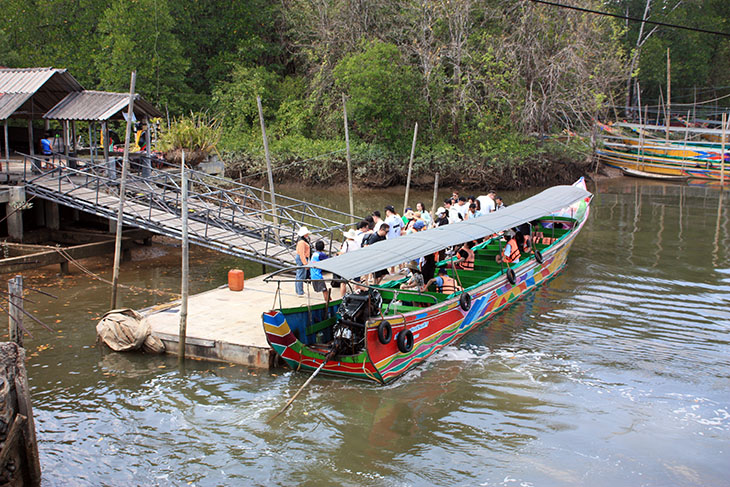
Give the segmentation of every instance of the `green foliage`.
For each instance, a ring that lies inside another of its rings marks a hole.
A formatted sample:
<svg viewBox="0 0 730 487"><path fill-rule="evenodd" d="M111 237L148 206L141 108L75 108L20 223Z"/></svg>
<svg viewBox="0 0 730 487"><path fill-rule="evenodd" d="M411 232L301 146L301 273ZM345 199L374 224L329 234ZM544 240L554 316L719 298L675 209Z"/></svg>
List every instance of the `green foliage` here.
<svg viewBox="0 0 730 487"><path fill-rule="evenodd" d="M422 98L414 95L420 92L419 79L412 67L405 63L397 47L393 44L373 41L362 45L362 52L354 53L345 57L338 63L334 71L336 87L349 95L348 110L352 115L355 134L370 142L381 142L393 147L407 145L410 128L422 111Z"/></svg>
<svg viewBox="0 0 730 487"><path fill-rule="evenodd" d="M174 23L166 0L115 0L104 12L99 24L101 47L95 58L95 67L98 71L101 85L107 90L128 91L130 75L133 70L137 70L136 91L159 105L170 105L174 111L180 110L186 105L181 94L189 91L184 78L190 62L182 56L180 43L172 31Z"/></svg>
<svg viewBox="0 0 730 487"><path fill-rule="evenodd" d="M214 90L212 100L213 106L217 113L220 113L224 124L226 128L235 131L244 131L258 123L258 111L256 97L261 97L265 113L272 107L278 107L277 87L278 79L277 75L262 66L256 67L249 67L242 65L236 65L233 70L228 80L221 83Z"/></svg>
<svg viewBox="0 0 730 487"><path fill-rule="evenodd" d="M171 125L170 129L164 131L159 142L159 146L162 151L171 151L184 149L190 151L197 151L206 154L217 152L217 148L221 139L222 131L220 122L204 113L191 113L190 117L183 117L174 121Z"/></svg>

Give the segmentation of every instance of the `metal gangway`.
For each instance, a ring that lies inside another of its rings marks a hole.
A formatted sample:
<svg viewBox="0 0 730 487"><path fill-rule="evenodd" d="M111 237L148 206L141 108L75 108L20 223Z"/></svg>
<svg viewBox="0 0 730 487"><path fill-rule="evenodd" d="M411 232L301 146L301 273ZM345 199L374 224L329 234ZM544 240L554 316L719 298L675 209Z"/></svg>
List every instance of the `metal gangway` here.
<svg viewBox="0 0 730 487"><path fill-rule="evenodd" d="M321 238L330 254L339 250L343 230L357 218L349 214L275 193L276 208L272 210L270 191L186 168L188 183L188 235L191 243L256 262L279 268L295 265L297 231L304 224L310 230L312 242ZM49 163L45 158L25 155L26 161L23 177L27 193L65 206L113 220L117 220L121 172L120 159L97 163L82 159L59 156ZM123 224L182 240L181 193L181 169L158 159L136 156L130 163L125 189Z"/></svg>

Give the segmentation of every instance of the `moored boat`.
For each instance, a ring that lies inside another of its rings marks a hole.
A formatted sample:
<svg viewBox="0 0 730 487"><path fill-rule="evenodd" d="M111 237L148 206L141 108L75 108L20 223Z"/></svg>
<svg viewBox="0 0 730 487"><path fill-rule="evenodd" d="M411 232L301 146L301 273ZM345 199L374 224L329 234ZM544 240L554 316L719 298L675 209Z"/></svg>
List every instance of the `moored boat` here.
<svg viewBox="0 0 730 487"><path fill-rule="evenodd" d="M324 373L375 381L384 384L396 379L444 347L453 343L523 296L551 278L565 266L568 252L588 217L591 196L582 178L575 185L552 187L530 198L488 215L388 240L310 265L352 282L356 278L468 242L475 242L473 270L448 268L447 275L458 282L462 288L450 293L398 289L398 279L379 286L362 286L335 302L270 310L262 315L266 338L278 355L294 370L320 370ZM531 251L524 252L519 260L510 264L495 262L495 256L503 251L499 233L527 224L533 245ZM272 280L280 279L278 272L266 277ZM453 258L438 263L446 268Z"/></svg>

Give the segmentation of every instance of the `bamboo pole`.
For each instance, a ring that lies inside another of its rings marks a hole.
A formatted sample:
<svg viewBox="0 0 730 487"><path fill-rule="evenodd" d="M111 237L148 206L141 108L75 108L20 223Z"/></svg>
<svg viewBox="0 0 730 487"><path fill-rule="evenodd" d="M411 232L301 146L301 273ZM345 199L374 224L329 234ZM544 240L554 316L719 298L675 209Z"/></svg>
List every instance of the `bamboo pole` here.
<svg viewBox="0 0 730 487"><path fill-rule="evenodd" d="M725 147L726 141L727 119L727 113L722 113L722 122L721 151L721 185L724 185L724 181L725 177L724 178L725 164Z"/></svg>
<svg viewBox="0 0 730 487"><path fill-rule="evenodd" d="M665 117L666 127L666 143L669 144L669 128L671 121L671 71L670 50L671 49L667 48L667 97L666 106L667 108Z"/></svg>
<svg viewBox="0 0 730 487"><path fill-rule="evenodd" d="M342 95L343 108L346 149L346 155L348 179L348 183L349 205L351 217L351 223L355 224L354 215L354 202L353 187L352 174L351 159L349 135L348 118L347 116L346 99L344 92Z"/></svg>
<svg viewBox="0 0 730 487"><path fill-rule="evenodd" d="M23 347L23 319L22 306L23 284L23 276L17 275L8 281L8 302L9 306L8 310L9 324L9 341L17 343L21 347Z"/></svg>
<svg viewBox="0 0 730 487"><path fill-rule="evenodd" d="M432 220L434 223L436 219L437 200L438 196L439 178L439 173L437 170L434 177L434 188L432 204L431 210Z"/></svg>
<svg viewBox="0 0 730 487"><path fill-rule="evenodd" d="M409 163L407 177L405 193L403 211L407 208L408 204L410 185L412 173L412 169L414 157L417 138L418 128L418 123L416 122L414 127L414 131L412 143L412 146Z"/></svg>
<svg viewBox="0 0 730 487"><path fill-rule="evenodd" d="M188 309L189 279L189 252L188 229L188 206L187 202L188 194L188 183L187 174L185 170L185 159L183 150L182 154L181 175L181 205L182 227L182 269L181 292L181 301L179 331L179 343L178 358L180 362L184 361L186 344L186 333Z"/></svg>
<svg viewBox="0 0 730 487"><path fill-rule="evenodd" d="M687 114L687 120L685 124L685 131L684 146L682 154L682 170L684 169L686 158L688 140L689 128L689 122L690 112L688 109Z"/></svg>
<svg viewBox="0 0 730 487"><path fill-rule="evenodd" d="M267 167L267 171L270 194L270 199L272 208L271 211L274 225L278 228L278 221L275 198L273 175L267 138L262 106L261 97L257 96L257 103L259 114L263 141L265 152L265 156ZM275 237L278 244L279 240L279 235L277 230Z"/></svg>
<svg viewBox="0 0 730 487"><path fill-rule="evenodd" d="M114 263L112 283L111 309L116 309L117 303L117 292L121 259L121 241L123 226L123 217L127 175L131 126L133 115L134 99L136 76L136 71L132 71L131 77L128 110L123 158L122 173L119 189L119 203L117 215L117 220L115 242L115 248Z"/></svg>

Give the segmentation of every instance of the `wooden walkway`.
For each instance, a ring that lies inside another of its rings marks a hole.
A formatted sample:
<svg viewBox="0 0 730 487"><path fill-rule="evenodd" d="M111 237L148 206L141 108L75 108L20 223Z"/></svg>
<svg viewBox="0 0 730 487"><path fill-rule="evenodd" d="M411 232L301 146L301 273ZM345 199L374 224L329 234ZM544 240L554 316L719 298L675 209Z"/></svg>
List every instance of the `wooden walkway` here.
<svg viewBox="0 0 730 487"><path fill-rule="evenodd" d="M328 253L335 253L339 248L343 232L356 217L339 211L276 194L276 205L272 204L269 193L264 190L192 170L185 170L188 181L188 232L191 243L263 264L281 268L295 265L295 244L299 228L305 224L309 229L313 240L323 240ZM120 183L115 166L99 165L76 161L73 168L63 164L38 175L25 173L26 192L63 205L113 220L117 218ZM124 224L178 239L182 238L181 178L180 169L171 167L153 167L149 162L144 171L132 172L128 175L125 193Z"/></svg>
<svg viewBox="0 0 730 487"><path fill-rule="evenodd" d="M190 216L188 224L190 242L206 247L232 254L246 256L252 253L264 253L281 265L294 265L294 253L293 249L235 231L229 228L221 228L208 222L197 221ZM46 189L46 194L57 194L66 198L73 198L83 211L116 220L120 197L81 186L81 181L74 182L70 177L65 180L40 179L33 182L33 186ZM182 217L178 214L163 210L150 204L127 197L124 205L125 223L137 227L182 239ZM250 217L238 218L242 225L263 224ZM130 193L134 193L135 187L130 187ZM228 209L229 214L234 210Z"/></svg>

